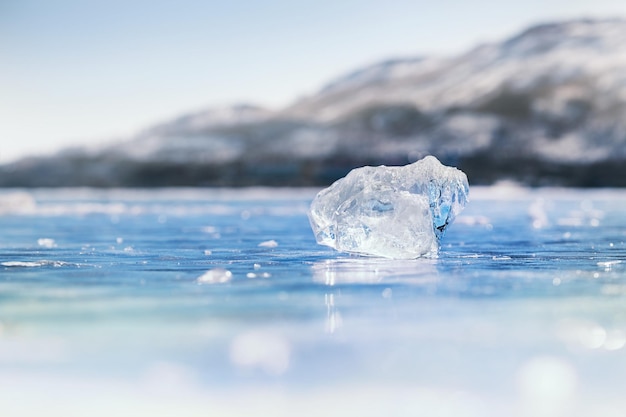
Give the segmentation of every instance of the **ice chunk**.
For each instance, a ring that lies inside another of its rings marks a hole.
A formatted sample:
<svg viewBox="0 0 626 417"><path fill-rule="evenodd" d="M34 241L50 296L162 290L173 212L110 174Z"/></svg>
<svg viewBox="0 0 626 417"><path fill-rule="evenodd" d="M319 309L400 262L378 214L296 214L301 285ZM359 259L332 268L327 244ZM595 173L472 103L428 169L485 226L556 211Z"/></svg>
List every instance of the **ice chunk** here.
<svg viewBox="0 0 626 417"><path fill-rule="evenodd" d="M429 156L407 166L389 167L385 166L373 167L368 166L354 169L345 177L318 193L311 204L309 218L317 242L334 248L340 251L398 259L409 259L425 256L436 256L439 248L439 241L447 227L466 205L469 189L466 175L456 168L444 166L434 156Z"/></svg>

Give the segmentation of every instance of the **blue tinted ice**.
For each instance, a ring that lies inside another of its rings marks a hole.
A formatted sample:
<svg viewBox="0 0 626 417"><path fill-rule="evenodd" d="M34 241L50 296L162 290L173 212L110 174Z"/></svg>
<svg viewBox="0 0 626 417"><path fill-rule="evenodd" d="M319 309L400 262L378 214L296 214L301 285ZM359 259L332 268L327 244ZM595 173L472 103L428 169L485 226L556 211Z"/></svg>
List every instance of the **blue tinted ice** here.
<svg viewBox="0 0 626 417"><path fill-rule="evenodd" d="M407 166L391 167L383 166L358 168L319 193L312 202L309 214L310 223L318 243L332 247L340 251L399 259L410 259L425 256L437 256L440 241L447 227L464 207L468 198L469 187L466 175L456 168L444 166L434 156L428 156L421 160Z"/></svg>

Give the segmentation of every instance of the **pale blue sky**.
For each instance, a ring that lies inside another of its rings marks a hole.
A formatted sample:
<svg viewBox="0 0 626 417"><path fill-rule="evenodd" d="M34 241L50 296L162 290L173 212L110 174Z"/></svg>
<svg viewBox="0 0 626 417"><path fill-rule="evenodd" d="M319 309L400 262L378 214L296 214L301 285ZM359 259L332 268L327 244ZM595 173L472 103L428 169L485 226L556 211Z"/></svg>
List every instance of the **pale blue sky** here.
<svg viewBox="0 0 626 417"><path fill-rule="evenodd" d="M313 93L330 79L363 65L391 57L427 54L447 55L484 42L494 41L510 35L532 23L575 17L626 16L626 0L529 0L512 2L492 0L414 0L348 1L314 0L205 1L194 0L0 0L0 162L23 154L50 150L60 146L122 138L152 124L188 111L238 102L250 102L275 108L285 105L301 96Z"/></svg>

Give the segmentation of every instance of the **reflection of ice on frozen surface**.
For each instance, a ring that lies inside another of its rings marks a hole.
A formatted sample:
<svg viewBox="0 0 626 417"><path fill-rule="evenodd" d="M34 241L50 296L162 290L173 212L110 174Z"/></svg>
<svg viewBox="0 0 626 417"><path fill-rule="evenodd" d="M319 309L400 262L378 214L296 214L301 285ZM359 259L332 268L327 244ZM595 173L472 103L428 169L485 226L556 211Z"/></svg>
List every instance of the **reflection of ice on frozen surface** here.
<svg viewBox="0 0 626 417"><path fill-rule="evenodd" d="M325 329L327 333L335 333L338 329L342 327L342 319L340 313L336 307L335 302L335 294L331 293L327 293L325 296L325 304L327 308L326 326Z"/></svg>
<svg viewBox="0 0 626 417"><path fill-rule="evenodd" d="M399 259L411 259L423 256L436 256L440 239L448 226L466 205L469 189L466 174L454 168L443 166L435 157L429 156L412 164L399 167L364 167L353 170L349 174L318 194L312 202L309 217L317 242L341 251Z"/></svg>
<svg viewBox="0 0 626 417"><path fill-rule="evenodd" d="M438 273L436 267L435 260L425 259L417 261L413 260L392 260L376 258L341 258L337 259L330 259L313 264L313 281L330 286L338 284L369 284L378 283L383 281L388 283L398 281L404 284L419 284L432 283L438 281Z"/></svg>

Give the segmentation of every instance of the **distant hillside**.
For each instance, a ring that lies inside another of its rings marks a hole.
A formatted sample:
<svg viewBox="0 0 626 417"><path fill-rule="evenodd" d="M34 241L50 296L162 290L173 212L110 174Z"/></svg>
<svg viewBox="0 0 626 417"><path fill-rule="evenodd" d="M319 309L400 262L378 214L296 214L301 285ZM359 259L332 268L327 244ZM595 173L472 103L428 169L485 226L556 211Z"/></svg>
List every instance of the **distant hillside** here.
<svg viewBox="0 0 626 417"><path fill-rule="evenodd" d="M57 186L61 185L120 186L221 185L326 185L357 166L368 164L406 164L429 153L464 170L474 185L508 178L532 185L626 186L626 20L576 20L535 26L502 42L480 46L454 57L424 57L390 60L363 68L330 82L316 94L274 112L247 104L186 115L146 130L130 140L94 153L86 150L67 151L50 158L30 158L0 168L0 186Z"/></svg>

